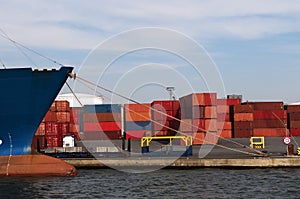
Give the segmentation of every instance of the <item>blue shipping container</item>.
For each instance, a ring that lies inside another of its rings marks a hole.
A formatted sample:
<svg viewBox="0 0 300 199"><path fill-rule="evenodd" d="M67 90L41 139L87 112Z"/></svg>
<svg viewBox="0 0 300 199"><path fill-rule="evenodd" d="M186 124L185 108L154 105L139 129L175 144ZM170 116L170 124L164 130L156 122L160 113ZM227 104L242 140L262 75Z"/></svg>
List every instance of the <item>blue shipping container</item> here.
<svg viewBox="0 0 300 199"><path fill-rule="evenodd" d="M144 121L140 122L126 122L125 125L125 129L128 130L151 130L151 122L149 121Z"/></svg>
<svg viewBox="0 0 300 199"><path fill-rule="evenodd" d="M84 108L84 112L87 113L120 113L121 111L121 105L119 104L102 104L100 105L85 105Z"/></svg>

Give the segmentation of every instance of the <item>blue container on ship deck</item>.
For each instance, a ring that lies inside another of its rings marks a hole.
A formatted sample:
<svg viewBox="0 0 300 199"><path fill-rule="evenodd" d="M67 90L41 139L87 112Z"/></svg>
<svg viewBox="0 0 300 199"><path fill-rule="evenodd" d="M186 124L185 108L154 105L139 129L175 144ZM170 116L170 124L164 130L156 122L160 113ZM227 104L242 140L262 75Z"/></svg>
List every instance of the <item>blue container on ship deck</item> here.
<svg viewBox="0 0 300 199"><path fill-rule="evenodd" d="M126 122L125 125L125 129L128 130L151 130L151 122L149 121L146 121L142 122Z"/></svg>
<svg viewBox="0 0 300 199"><path fill-rule="evenodd" d="M84 112L87 113L120 113L121 111L121 105L119 104L102 104L100 105L85 105L84 108Z"/></svg>

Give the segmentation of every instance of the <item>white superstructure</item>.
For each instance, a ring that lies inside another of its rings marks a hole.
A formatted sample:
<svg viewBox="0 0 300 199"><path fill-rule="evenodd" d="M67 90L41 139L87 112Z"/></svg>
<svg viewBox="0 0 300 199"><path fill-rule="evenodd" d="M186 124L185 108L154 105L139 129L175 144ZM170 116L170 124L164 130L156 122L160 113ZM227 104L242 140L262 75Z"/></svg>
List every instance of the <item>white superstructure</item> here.
<svg viewBox="0 0 300 199"><path fill-rule="evenodd" d="M103 99L101 96L97 96L88 94L80 93L75 93L76 97L72 94L74 93L68 93L64 94L59 94L55 100L58 101L62 100L66 100L70 103L70 107L81 107L85 105L97 104L101 104L103 103ZM79 99L80 103L78 102ZM78 100L77 99L78 97Z"/></svg>

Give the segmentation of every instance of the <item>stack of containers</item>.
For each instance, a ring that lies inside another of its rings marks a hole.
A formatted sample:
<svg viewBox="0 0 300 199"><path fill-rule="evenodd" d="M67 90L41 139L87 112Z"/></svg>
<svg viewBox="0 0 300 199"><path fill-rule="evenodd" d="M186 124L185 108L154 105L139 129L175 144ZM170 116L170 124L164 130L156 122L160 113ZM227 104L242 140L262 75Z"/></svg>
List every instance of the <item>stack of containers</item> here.
<svg viewBox="0 0 300 199"><path fill-rule="evenodd" d="M39 146L41 149L45 148L62 147L62 141L64 136L69 135L70 113L69 101L55 101L51 106L49 110L46 114L44 118L38 128L33 139L33 146L34 148L38 148L37 146L37 142L39 142Z"/></svg>
<svg viewBox="0 0 300 199"><path fill-rule="evenodd" d="M193 137L193 145L202 144L216 144L218 136L217 135L217 118L216 97L216 93L195 93L180 98L180 103L182 115L182 118L180 126L180 130L183 134L188 135Z"/></svg>
<svg viewBox="0 0 300 199"><path fill-rule="evenodd" d="M62 143L63 137L69 133L70 113L69 101L55 101L48 112L45 117L45 133L46 137L47 145L48 148L57 147L62 147Z"/></svg>
<svg viewBox="0 0 300 199"><path fill-rule="evenodd" d="M100 105L85 105L84 108L83 119L83 123L84 139L89 140L115 140L122 138L121 128L122 130L121 117L121 105L117 104L102 104Z"/></svg>
<svg viewBox="0 0 300 199"><path fill-rule="evenodd" d="M284 110L283 102L254 102L253 105L254 110L253 113L253 136L277 137L285 136L287 131L287 114L286 110Z"/></svg>
<svg viewBox="0 0 300 199"><path fill-rule="evenodd" d="M287 105L286 108L288 116L288 127L292 136L300 136L300 105Z"/></svg>
<svg viewBox="0 0 300 199"><path fill-rule="evenodd" d="M138 140L145 136L151 136L151 104L125 104L124 107L124 112L125 124L124 126L126 134L126 139L137 140Z"/></svg>
<svg viewBox="0 0 300 199"><path fill-rule="evenodd" d="M283 106L283 102L248 102L241 105L234 106L234 138L246 138L254 136L275 137L286 136L287 118L287 114Z"/></svg>
<svg viewBox="0 0 300 199"><path fill-rule="evenodd" d="M178 100L163 100L161 101L154 101L151 103L152 111L151 109L152 125L152 135L157 136L174 136L176 135L178 130L179 130L180 120L180 105Z"/></svg>
<svg viewBox="0 0 300 199"><path fill-rule="evenodd" d="M237 105L233 106L233 123L232 121L233 127L233 137L236 138L249 138L253 136L253 105L251 104L240 104L242 105Z"/></svg>
<svg viewBox="0 0 300 199"><path fill-rule="evenodd" d="M69 129L70 135L73 135L77 141L81 139L81 135L80 132L83 132L83 108L79 107L73 107L71 108L70 109L70 125Z"/></svg>
<svg viewBox="0 0 300 199"><path fill-rule="evenodd" d="M219 136L223 138L232 138L232 120L231 116L232 106L241 104L241 98L231 98L229 99L217 99L217 128Z"/></svg>

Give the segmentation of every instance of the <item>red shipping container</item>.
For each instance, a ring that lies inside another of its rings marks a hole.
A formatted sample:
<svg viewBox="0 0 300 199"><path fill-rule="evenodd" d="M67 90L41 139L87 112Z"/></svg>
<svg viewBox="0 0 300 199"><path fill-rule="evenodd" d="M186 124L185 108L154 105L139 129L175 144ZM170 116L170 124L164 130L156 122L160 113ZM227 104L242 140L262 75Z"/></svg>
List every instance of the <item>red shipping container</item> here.
<svg viewBox="0 0 300 199"><path fill-rule="evenodd" d="M56 112L56 114L57 122L64 123L70 122L70 112Z"/></svg>
<svg viewBox="0 0 300 199"><path fill-rule="evenodd" d="M39 126L36 132L35 131L35 135L45 135L46 130L45 129L45 124L43 121Z"/></svg>
<svg viewBox="0 0 300 199"><path fill-rule="evenodd" d="M253 113L235 113L234 116L234 121L253 121Z"/></svg>
<svg viewBox="0 0 300 199"><path fill-rule="evenodd" d="M242 105L236 105L233 107L234 111L234 113L251 113L255 110L254 109L252 104L244 104Z"/></svg>
<svg viewBox="0 0 300 199"><path fill-rule="evenodd" d="M253 136L257 136L272 137L282 137L288 135L288 130L284 128L254 128L253 131Z"/></svg>
<svg viewBox="0 0 300 199"><path fill-rule="evenodd" d="M152 114L152 120L156 120L163 121L168 120L166 121L174 120L175 117L176 119L177 113L178 112L172 111L167 111L163 112L153 111Z"/></svg>
<svg viewBox="0 0 300 199"><path fill-rule="evenodd" d="M239 122L234 122L233 125L234 129L237 130L249 129L253 129L253 122L245 121L241 121Z"/></svg>
<svg viewBox="0 0 300 199"><path fill-rule="evenodd" d="M295 112L300 112L300 105L287 105L286 108L288 113Z"/></svg>
<svg viewBox="0 0 300 199"><path fill-rule="evenodd" d="M82 111L82 108L76 108L72 107L71 109L70 107L70 123L76 124L80 124L80 119Z"/></svg>
<svg viewBox="0 0 300 199"><path fill-rule="evenodd" d="M285 123L287 122L286 119L281 121L282 120L274 119L271 119L267 120L254 120L253 123L253 128L286 128L287 124Z"/></svg>
<svg viewBox="0 0 300 199"><path fill-rule="evenodd" d="M300 129L300 121L290 121L290 128L293 129Z"/></svg>
<svg viewBox="0 0 300 199"><path fill-rule="evenodd" d="M300 136L300 129L290 129L289 133L290 131L290 135L295 136Z"/></svg>
<svg viewBox="0 0 300 199"><path fill-rule="evenodd" d="M233 134L234 138L249 138L253 136L253 130L251 129L234 129L234 133Z"/></svg>
<svg viewBox="0 0 300 199"><path fill-rule="evenodd" d="M59 124L55 122L46 122L45 125L45 135L48 136L57 136L62 134L61 130L61 126L59 126Z"/></svg>
<svg viewBox="0 0 300 199"><path fill-rule="evenodd" d="M289 119L291 121L300 121L300 112L290 112L292 113L288 113Z"/></svg>
<svg viewBox="0 0 300 199"><path fill-rule="evenodd" d="M57 120L56 116L56 112L48 111L43 119L43 122L56 122Z"/></svg>
<svg viewBox="0 0 300 199"><path fill-rule="evenodd" d="M91 123L88 122L84 123L84 131L90 131L88 132L99 131L117 131L121 130L121 123L119 122L107 122Z"/></svg>
<svg viewBox="0 0 300 199"><path fill-rule="evenodd" d="M161 101L154 101L151 103L151 107L157 110L174 111L178 111L180 107L180 104L178 100L165 100Z"/></svg>
<svg viewBox="0 0 300 199"><path fill-rule="evenodd" d="M278 118L282 119L286 119L287 117L287 112L284 110L255 110L254 109L253 114L254 119L278 119Z"/></svg>
<svg viewBox="0 0 300 199"><path fill-rule="evenodd" d="M241 103L241 99L239 98L233 98L235 99L231 98L233 99L217 99L217 105L226 105L230 106L235 105L240 105Z"/></svg>
<svg viewBox="0 0 300 199"><path fill-rule="evenodd" d="M47 147L49 148L58 147L62 147L63 139L62 141L62 136L54 135L47 135L46 137Z"/></svg>
<svg viewBox="0 0 300 199"><path fill-rule="evenodd" d="M69 102L65 100L66 101L57 101L53 102L55 103L55 110L59 112L69 112L70 110L70 106Z"/></svg>
<svg viewBox="0 0 300 199"><path fill-rule="evenodd" d="M249 104L253 105L255 111L256 110L282 110L284 109L283 102L248 102L244 103L241 104Z"/></svg>
<svg viewBox="0 0 300 199"><path fill-rule="evenodd" d="M64 135L70 132L70 123L61 123L57 124L61 127L59 127L60 129L62 134Z"/></svg>
<svg viewBox="0 0 300 199"><path fill-rule="evenodd" d="M203 106L193 106L192 109L192 118L190 119L199 119L203 118L201 119L205 118L205 107Z"/></svg>

